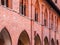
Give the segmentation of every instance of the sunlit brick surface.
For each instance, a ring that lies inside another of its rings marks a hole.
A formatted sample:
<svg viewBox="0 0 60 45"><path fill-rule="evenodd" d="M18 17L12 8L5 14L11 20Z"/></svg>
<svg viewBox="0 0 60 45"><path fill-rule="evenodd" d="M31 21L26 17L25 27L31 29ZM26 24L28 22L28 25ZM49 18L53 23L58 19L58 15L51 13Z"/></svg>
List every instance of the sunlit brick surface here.
<svg viewBox="0 0 60 45"><path fill-rule="evenodd" d="M2 44L7 45L60 45L60 17L54 9L52 9L52 8L46 1L40 0L36 1L38 0L30 0L26 1L29 3L26 4L27 6L26 16L24 16L20 13L19 12L19 6L20 2L19 4L20 0L11 0L13 1L9 0L10 4L9 2L9 7L8 8L1 5L0 6L0 32L3 38L1 38L1 36L0 37L3 43L0 42L1 45L4 45ZM35 12L37 9L38 17L38 21L39 22L35 21ZM46 26L44 20L44 19L46 19ZM53 14L53 19L52 17ZM52 22L52 26L51 24Z"/></svg>

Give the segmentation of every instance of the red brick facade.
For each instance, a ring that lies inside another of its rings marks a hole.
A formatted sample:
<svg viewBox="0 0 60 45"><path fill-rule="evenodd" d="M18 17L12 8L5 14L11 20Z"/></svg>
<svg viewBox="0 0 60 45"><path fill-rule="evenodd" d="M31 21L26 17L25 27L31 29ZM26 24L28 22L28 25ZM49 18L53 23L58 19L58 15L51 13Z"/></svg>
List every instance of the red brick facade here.
<svg viewBox="0 0 60 45"><path fill-rule="evenodd" d="M8 6L4 5L1 4L2 0L0 0L0 34L1 32L0 36L0 40L1 38L0 44L4 45L2 44L6 45L60 45L60 17L58 13L45 1L43 0L22 0L24 1L20 0L8 0ZM19 4L22 4L23 2L23 7L22 5L23 9L19 6L22 6ZM21 12L21 8L23 11L24 12ZM1 42L2 40L2 43Z"/></svg>

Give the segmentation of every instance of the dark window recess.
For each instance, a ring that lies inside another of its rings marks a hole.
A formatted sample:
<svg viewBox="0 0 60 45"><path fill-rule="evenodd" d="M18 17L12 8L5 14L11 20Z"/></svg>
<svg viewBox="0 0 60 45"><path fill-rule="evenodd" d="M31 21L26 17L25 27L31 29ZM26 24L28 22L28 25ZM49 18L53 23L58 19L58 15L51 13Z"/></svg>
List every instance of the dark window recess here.
<svg viewBox="0 0 60 45"><path fill-rule="evenodd" d="M22 3L24 3L23 0L22 1L20 4L20 13L25 16L26 16L26 5Z"/></svg>
<svg viewBox="0 0 60 45"><path fill-rule="evenodd" d="M7 7L8 7L8 0L1 0L1 4Z"/></svg>
<svg viewBox="0 0 60 45"><path fill-rule="evenodd" d="M38 21L38 13L35 12L35 21L39 22Z"/></svg>
<svg viewBox="0 0 60 45"><path fill-rule="evenodd" d="M25 16L26 14L26 5L20 4L20 13Z"/></svg>
<svg viewBox="0 0 60 45"><path fill-rule="evenodd" d="M26 5L24 5L23 11L24 9L23 13L26 17Z"/></svg>
<svg viewBox="0 0 60 45"><path fill-rule="evenodd" d="M51 29L53 29L53 24L51 24Z"/></svg>
<svg viewBox="0 0 60 45"><path fill-rule="evenodd" d="M22 41L20 40L18 40L18 45L24 45Z"/></svg>
<svg viewBox="0 0 60 45"><path fill-rule="evenodd" d="M4 0L1 0L1 4L4 5Z"/></svg>
<svg viewBox="0 0 60 45"><path fill-rule="evenodd" d="M20 13L23 14L23 4L20 4Z"/></svg>
<svg viewBox="0 0 60 45"><path fill-rule="evenodd" d="M57 19L57 29L58 27L58 17Z"/></svg>
<svg viewBox="0 0 60 45"><path fill-rule="evenodd" d="M44 19L44 24L46 27L46 19Z"/></svg>
<svg viewBox="0 0 60 45"><path fill-rule="evenodd" d="M57 45L59 45L58 39L57 41Z"/></svg>
<svg viewBox="0 0 60 45"><path fill-rule="evenodd" d="M51 25L51 29L53 29L53 24L54 24L53 20L54 22L53 17L53 13L52 15L51 22L52 20Z"/></svg>

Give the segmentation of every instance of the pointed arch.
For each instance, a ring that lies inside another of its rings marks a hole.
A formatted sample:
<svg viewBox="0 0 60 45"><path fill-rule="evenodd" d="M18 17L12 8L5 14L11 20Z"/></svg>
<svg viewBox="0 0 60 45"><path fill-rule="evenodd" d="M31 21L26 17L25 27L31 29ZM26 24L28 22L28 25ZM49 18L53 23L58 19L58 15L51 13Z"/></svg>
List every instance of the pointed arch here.
<svg viewBox="0 0 60 45"><path fill-rule="evenodd" d="M19 37L18 41L18 45L30 45L30 41L28 33L24 30L24 32L23 30Z"/></svg>
<svg viewBox="0 0 60 45"><path fill-rule="evenodd" d="M59 41L58 40L56 41L57 45L59 45Z"/></svg>
<svg viewBox="0 0 60 45"><path fill-rule="evenodd" d="M54 41L55 40L51 39L51 45L55 45Z"/></svg>
<svg viewBox="0 0 60 45"><path fill-rule="evenodd" d="M4 39L1 33L0 34L0 45L4 45Z"/></svg>
<svg viewBox="0 0 60 45"><path fill-rule="evenodd" d="M41 45L41 40L38 34L34 37L35 44L34 42L34 45Z"/></svg>
<svg viewBox="0 0 60 45"><path fill-rule="evenodd" d="M46 36L44 39L44 45L49 45L48 38Z"/></svg>
<svg viewBox="0 0 60 45"><path fill-rule="evenodd" d="M4 27L0 33L0 36L2 36L2 40L5 42L1 45L5 44L3 45L12 45L12 41L9 33L5 27ZM0 39L1 39L1 38L0 37Z"/></svg>

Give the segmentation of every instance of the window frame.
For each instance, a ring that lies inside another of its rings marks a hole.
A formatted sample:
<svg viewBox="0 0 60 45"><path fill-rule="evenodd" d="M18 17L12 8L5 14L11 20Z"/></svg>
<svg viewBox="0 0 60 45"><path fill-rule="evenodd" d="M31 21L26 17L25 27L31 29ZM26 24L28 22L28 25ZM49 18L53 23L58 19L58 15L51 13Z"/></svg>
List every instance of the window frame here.
<svg viewBox="0 0 60 45"><path fill-rule="evenodd" d="M5 6L3 7L8 7L8 0L1 0L1 5Z"/></svg>
<svg viewBox="0 0 60 45"><path fill-rule="evenodd" d="M26 10L27 7L26 2L27 4L26 0L25 2L22 0L21 1L19 5L19 13L20 13L24 16L26 16L26 14L27 8ZM22 6L21 7L21 5L22 5ZM22 9L21 10L21 8L22 8Z"/></svg>
<svg viewBox="0 0 60 45"><path fill-rule="evenodd" d="M38 22L38 12L36 8L35 9L35 21Z"/></svg>

